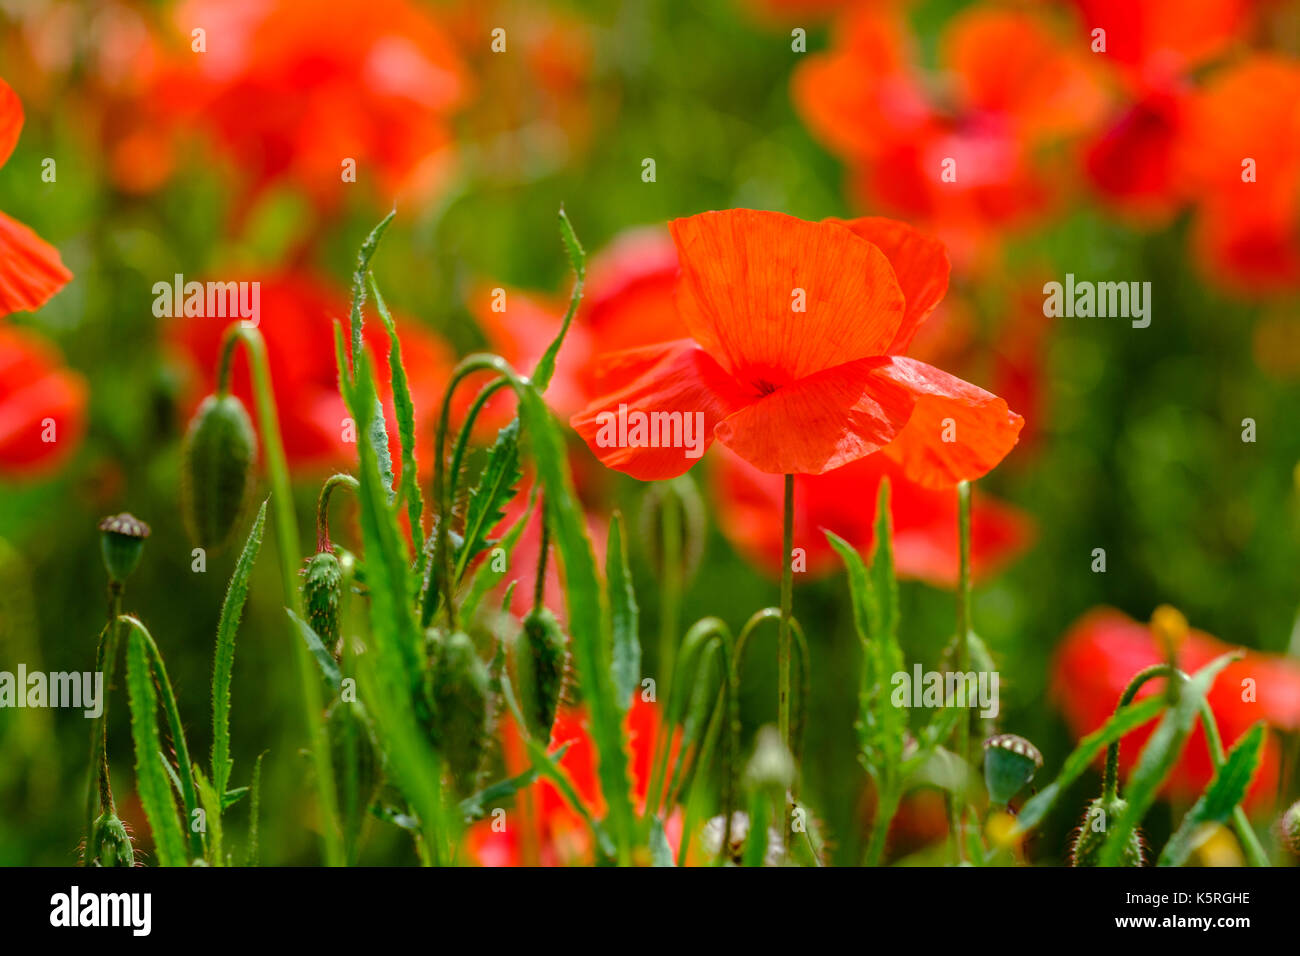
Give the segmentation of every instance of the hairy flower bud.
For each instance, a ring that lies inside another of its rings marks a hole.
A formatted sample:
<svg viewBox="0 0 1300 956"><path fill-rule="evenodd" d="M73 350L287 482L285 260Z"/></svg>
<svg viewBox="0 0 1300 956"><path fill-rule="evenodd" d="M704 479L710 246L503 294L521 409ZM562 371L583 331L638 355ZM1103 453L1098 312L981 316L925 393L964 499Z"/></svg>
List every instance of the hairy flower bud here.
<svg viewBox="0 0 1300 956"><path fill-rule="evenodd" d="M1071 849L1071 865L1078 867L1097 866L1107 835L1109 824L1119 817L1127 807L1127 802L1118 796L1108 801L1103 797L1098 797L1091 802L1076 834ZM1143 862L1143 846L1140 832L1136 828L1130 834L1121 858L1121 865L1127 867L1141 867Z"/></svg>
<svg viewBox="0 0 1300 956"><path fill-rule="evenodd" d="M486 667L480 659L471 638L461 631L448 635L435 633L432 661L431 701L433 709L433 742L445 761L457 793L463 797L472 792L487 743L489 679Z"/></svg>
<svg viewBox="0 0 1300 956"><path fill-rule="evenodd" d="M515 657L521 703L529 734L545 742L549 742L552 727L563 688L567 656L565 637L555 616L543 606L533 609L523 621L523 629L516 645Z"/></svg>
<svg viewBox="0 0 1300 956"><path fill-rule="evenodd" d="M123 822L111 811L106 811L96 819L92 828L91 846L87 850L91 865L98 865L104 867L129 867L134 865L134 853L130 837Z"/></svg>
<svg viewBox="0 0 1300 956"><path fill-rule="evenodd" d="M1293 855L1300 856L1300 800L1290 806L1279 819L1277 829L1280 842Z"/></svg>
<svg viewBox="0 0 1300 956"><path fill-rule="evenodd" d="M211 551L220 550L231 538L252 489L252 469L256 456L256 436L247 412L238 398L230 394L213 394L204 399L191 422L183 444L181 503L186 525L195 543Z"/></svg>
<svg viewBox="0 0 1300 956"><path fill-rule="evenodd" d="M326 648L339 657L340 607L342 588L342 568L336 555L330 551L321 551L308 558L301 572L303 579L302 587L303 601L309 623Z"/></svg>

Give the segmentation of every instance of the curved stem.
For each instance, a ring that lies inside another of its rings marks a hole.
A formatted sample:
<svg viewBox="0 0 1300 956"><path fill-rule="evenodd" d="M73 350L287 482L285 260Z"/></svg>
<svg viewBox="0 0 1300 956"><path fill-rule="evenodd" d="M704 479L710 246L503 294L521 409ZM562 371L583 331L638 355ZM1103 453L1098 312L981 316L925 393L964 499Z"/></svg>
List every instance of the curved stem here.
<svg viewBox="0 0 1300 956"><path fill-rule="evenodd" d="M1142 686L1150 680L1159 677L1168 677L1177 672L1167 664L1157 664L1144 669L1135 675L1122 693L1116 708L1116 712L1131 703ZM1116 739L1107 749L1103 778L1102 794L1104 802L1114 801L1118 795L1118 766L1120 742Z"/></svg>
<svg viewBox="0 0 1300 956"><path fill-rule="evenodd" d="M340 486L347 487L355 493L359 488L359 482L353 476L343 473L337 473L326 480L322 487L318 500L316 516L317 542L317 551L333 551L332 543L329 530L328 507L334 489Z"/></svg>
<svg viewBox="0 0 1300 956"><path fill-rule="evenodd" d="M286 605L298 615L302 615L301 597L297 584L296 563L300 554L287 461L280 430L264 340L258 329L235 324L228 329L224 340L218 375L218 390L225 388L235 345L242 344L248 357L258 421L261 430L269 480L271 485L280 570ZM305 721L311 743L320 805L322 838L327 866L341 866L345 860L329 743L323 719L323 707L319 681L306 646L292 629L289 636L294 647L302 694Z"/></svg>
<svg viewBox="0 0 1300 956"><path fill-rule="evenodd" d="M547 519L545 508L545 502L543 502L541 525L540 547L535 578L533 598L533 610L537 611L543 607L545 594L545 585L550 545L550 523Z"/></svg>

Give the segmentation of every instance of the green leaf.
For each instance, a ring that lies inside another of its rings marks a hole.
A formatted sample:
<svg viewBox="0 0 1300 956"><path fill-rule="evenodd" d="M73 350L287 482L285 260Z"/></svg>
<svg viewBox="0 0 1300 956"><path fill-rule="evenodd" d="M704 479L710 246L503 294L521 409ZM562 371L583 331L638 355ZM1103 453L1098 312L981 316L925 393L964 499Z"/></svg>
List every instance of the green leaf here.
<svg viewBox="0 0 1300 956"><path fill-rule="evenodd" d="M256 760L249 790L250 794L250 804L249 841L246 857L246 866L259 866L260 788L262 762L266 752L259 754Z"/></svg>
<svg viewBox="0 0 1300 956"><path fill-rule="evenodd" d="M1148 722L1161 712L1165 704L1163 697L1157 695L1144 698L1116 711L1102 726L1081 740L1065 761L1056 779L1024 804L1017 818L1017 828L1021 833L1030 830L1042 820L1058 798L1092 763L1100 752L1112 742L1121 738L1131 730Z"/></svg>
<svg viewBox="0 0 1300 956"><path fill-rule="evenodd" d="M199 768L194 767L194 775L203 807L207 830L208 860L211 866L220 867L225 865L221 814L222 802L216 790Z"/></svg>
<svg viewBox="0 0 1300 956"><path fill-rule="evenodd" d="M230 757L230 724L231 692L236 636L248 590L249 578L260 549L264 531L267 503L263 501L232 574L223 603L217 630L212 681L213 721L213 742L211 754L212 787L219 793L225 793L233 763Z"/></svg>
<svg viewBox="0 0 1300 956"><path fill-rule="evenodd" d="M1128 780L1124 795L1127 804L1123 813L1112 824L1098 860L1098 866L1114 866L1119 864L1131 834L1156 798L1159 788L1176 763L1199 712L1201 701L1220 672L1238 655L1235 651L1218 657L1190 678L1184 680L1178 692L1177 702L1166 712L1148 740Z"/></svg>
<svg viewBox="0 0 1300 956"><path fill-rule="evenodd" d="M350 380L355 384L356 374L355 362L362 349L363 308L366 292L366 276L369 271L369 264L380 239L396 215L395 207L388 215L375 226L364 241L358 253L357 264L352 277L352 297L349 323L350 327L353 366ZM340 371L347 367L340 362Z"/></svg>
<svg viewBox="0 0 1300 956"><path fill-rule="evenodd" d="M640 680L641 654L638 632L638 610L628 564L627 550L622 534L622 516L615 511L609 526L606 555L606 574L612 626L612 674L615 692L615 701L622 710L627 711Z"/></svg>
<svg viewBox="0 0 1300 956"><path fill-rule="evenodd" d="M504 508L514 496L522 476L518 451L519 422L517 418L499 431L479 481L470 494L466 514L464 541L457 558L455 575L458 582L471 561L492 543L488 537L491 531L504 517Z"/></svg>
<svg viewBox="0 0 1300 956"><path fill-rule="evenodd" d="M651 818L649 845L652 867L671 867L675 866L670 845L669 845L662 820L657 815Z"/></svg>
<svg viewBox="0 0 1300 956"><path fill-rule="evenodd" d="M162 749L157 723L158 702L151 676L151 668L144 639L139 632L133 630L129 638L127 652L127 680L133 740L136 758L137 790L154 837L155 851L161 866L184 866L188 864L186 843L167 776L155 756Z"/></svg>
<svg viewBox="0 0 1300 956"><path fill-rule="evenodd" d="M293 610L286 608L286 612L298 629L313 658L317 663L325 679L333 691L337 692L341 686L341 674L337 663L332 654L325 646L310 624L298 616Z"/></svg>
<svg viewBox="0 0 1300 956"><path fill-rule="evenodd" d="M586 255L562 207L559 212L560 233L571 265L575 273L575 281L567 311L557 336L550 344L535 368L530 380L540 393L544 393L554 373L557 357L582 297L585 281L585 267Z"/></svg>
<svg viewBox="0 0 1300 956"><path fill-rule="evenodd" d="M1265 737L1265 723L1261 721L1250 727L1230 750L1205 791L1183 818L1177 830L1170 838L1159 857L1157 866L1181 866L1195 849L1200 831L1207 824L1225 822L1244 798L1251 781L1259 767L1261 750Z"/></svg>
<svg viewBox="0 0 1300 956"><path fill-rule="evenodd" d="M227 791L222 795L221 806L223 811L239 803L250 791L250 787L244 786Z"/></svg>
<svg viewBox="0 0 1300 956"><path fill-rule="evenodd" d="M511 797L533 783L538 778L538 770L534 766L520 774L497 782L462 800L459 805L459 811L466 822L482 818L491 804ZM562 760L571 743L567 742L556 750L552 757L557 763Z"/></svg>
<svg viewBox="0 0 1300 956"><path fill-rule="evenodd" d="M480 563L473 573L469 590L459 609L464 620L471 620L485 595L498 585L508 572L510 558L528 523L532 516L538 495L538 486L534 485L526 508L495 545L504 552L505 568L498 570L493 566L495 562L490 558ZM511 605L508 594L501 605L506 609ZM508 590L512 591L518 580L510 582Z"/></svg>
<svg viewBox="0 0 1300 956"><path fill-rule="evenodd" d="M402 477L398 495L406 500L412 537L417 543L422 536L421 518L423 511L423 499L419 481L415 450L416 435L415 412L407 375L402 359L400 342L393 319L387 308L373 275L369 279L377 310L386 328L390 342L389 367L393 398L402 455Z"/></svg>

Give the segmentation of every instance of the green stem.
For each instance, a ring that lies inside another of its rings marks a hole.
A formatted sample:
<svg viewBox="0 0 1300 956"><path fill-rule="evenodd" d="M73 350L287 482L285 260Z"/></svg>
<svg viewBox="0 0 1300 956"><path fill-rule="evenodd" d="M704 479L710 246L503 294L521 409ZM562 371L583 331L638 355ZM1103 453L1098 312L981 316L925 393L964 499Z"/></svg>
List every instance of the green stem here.
<svg viewBox="0 0 1300 956"><path fill-rule="evenodd" d="M790 731L791 651L791 633L790 622L792 606L793 571L792 563L794 504L794 474L786 474L784 484L782 572L780 595L781 616L780 620L778 653L778 727L781 739L789 752L793 753ZM784 856L788 848L788 816L784 794L782 800L781 850Z"/></svg>
<svg viewBox="0 0 1300 956"><path fill-rule="evenodd" d="M281 578L286 603L298 616L302 616L301 597L297 582L296 563L300 554L287 461L280 430L264 340L256 329L233 324L227 331L218 373L218 392L225 387L235 346L242 343L248 357L258 421L261 429L272 496ZM305 723L311 743L320 809L323 849L327 866L342 866L345 860L329 743L323 718L323 706L319 680L308 650L298 634L291 631L302 693Z"/></svg>
<svg viewBox="0 0 1300 956"><path fill-rule="evenodd" d="M322 487L318 500L316 517L317 543L316 547L318 552L333 550L329 529L328 508L334 489L340 486L345 486L355 493L359 488L359 483L353 476L343 473L338 473L328 478Z"/></svg>
<svg viewBox="0 0 1300 956"><path fill-rule="evenodd" d="M1117 711L1130 704L1144 684L1157 677L1168 677L1176 671L1167 664L1158 664L1146 668L1134 675L1122 693L1116 707ZM1102 795L1104 803L1113 802L1118 796L1118 769L1120 741L1116 739L1108 746L1103 774Z"/></svg>
<svg viewBox="0 0 1300 956"><path fill-rule="evenodd" d="M87 790L86 812L87 820L85 850L83 854L83 866L89 866L98 847L93 847L97 804L100 812L110 811L115 812L107 754L107 726L108 704L111 693L117 644L116 620L121 610L122 584L114 581L109 584L108 619L97 642L96 671L103 674L103 702L100 716L92 723L91 738L91 749Z"/></svg>
<svg viewBox="0 0 1300 956"><path fill-rule="evenodd" d="M870 867L879 866L886 846L890 828L899 806L902 797L896 789L881 789L877 790L877 805L872 827L864 854L863 866Z"/></svg>
<svg viewBox="0 0 1300 956"><path fill-rule="evenodd" d="M681 504L673 487L666 487L661 499L660 515L662 538L662 548L660 566L659 613L660 632L659 647L659 670L664 686L661 691L667 696L675 671L675 662L683 585Z"/></svg>
<svg viewBox="0 0 1300 956"><path fill-rule="evenodd" d="M970 515L971 495L969 482L963 481L958 484L959 578L957 601L957 630L956 669L959 674L968 673L970 666L971 594L971 566L970 562L971 522ZM959 800L959 806L950 811L950 820L958 825L954 835L958 863L965 860L965 851L960 831L965 824L967 798L964 787L959 797L950 796L950 800ZM963 761L968 761L970 746L970 711L961 715L957 728L957 753Z"/></svg>

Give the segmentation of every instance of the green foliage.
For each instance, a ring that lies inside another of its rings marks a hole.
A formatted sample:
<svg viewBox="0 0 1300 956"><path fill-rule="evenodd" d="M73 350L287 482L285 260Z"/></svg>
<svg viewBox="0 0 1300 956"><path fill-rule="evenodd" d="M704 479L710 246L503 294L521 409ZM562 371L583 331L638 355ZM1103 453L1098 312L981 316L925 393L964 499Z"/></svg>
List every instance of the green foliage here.
<svg viewBox="0 0 1300 956"><path fill-rule="evenodd" d="M133 630L128 639L127 654L127 683L130 706L138 793L154 837L155 850L160 866L184 866L188 864L186 842L177 814L177 809L166 774L158 760L161 744L157 724L158 699L153 686L151 663L143 634Z"/></svg>
<svg viewBox="0 0 1300 956"><path fill-rule="evenodd" d="M638 608L632 584L626 547L623 539L621 514L614 513L609 526L606 554L606 574L613 640L612 655L612 671L616 704L626 712L641 677L641 650L640 646Z"/></svg>

